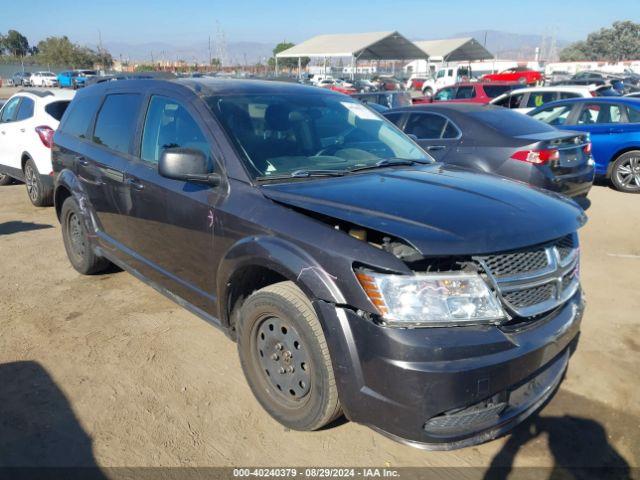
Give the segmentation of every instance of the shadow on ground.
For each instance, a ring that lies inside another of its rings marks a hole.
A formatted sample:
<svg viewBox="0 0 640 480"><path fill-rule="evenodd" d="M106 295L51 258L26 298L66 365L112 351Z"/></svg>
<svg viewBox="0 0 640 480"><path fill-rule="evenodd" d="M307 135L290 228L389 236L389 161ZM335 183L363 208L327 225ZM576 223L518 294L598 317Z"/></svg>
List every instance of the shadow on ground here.
<svg viewBox="0 0 640 480"><path fill-rule="evenodd" d="M530 478L541 478L569 480L596 479L601 480L633 478L630 465L611 443L611 431L621 432L630 431L637 425L637 420L603 406L599 403L571 393L561 391L553 401L541 412L514 429L505 444L493 459L484 479L497 480L511 478ZM546 447L553 458L553 466L549 468L513 468L514 461L518 453L526 448L529 453L538 454L537 449L542 449ZM606 429L600 421L607 425ZM633 446L634 452L638 446ZM571 412L564 414L556 413Z"/></svg>
<svg viewBox="0 0 640 480"><path fill-rule="evenodd" d="M43 478L54 472L50 467L66 468L89 467L85 471L93 479L105 478L98 469L92 450L92 440L81 426L65 396L46 371L36 362L25 361L4 364L0 365L0 478L4 473L11 472L11 478L23 478L26 473L35 474L39 471ZM43 469L32 467L49 467ZM31 467L26 469L20 467Z"/></svg>
<svg viewBox="0 0 640 480"><path fill-rule="evenodd" d="M17 233L44 229L53 228L52 225L46 224L40 224L31 222L13 221L9 221L0 224L0 235L8 235Z"/></svg>

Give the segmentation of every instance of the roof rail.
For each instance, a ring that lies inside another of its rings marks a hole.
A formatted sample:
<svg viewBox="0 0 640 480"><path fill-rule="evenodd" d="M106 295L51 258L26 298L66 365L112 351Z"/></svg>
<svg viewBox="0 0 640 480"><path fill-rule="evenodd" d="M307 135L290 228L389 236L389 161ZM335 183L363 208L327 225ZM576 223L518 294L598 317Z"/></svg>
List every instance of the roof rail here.
<svg viewBox="0 0 640 480"><path fill-rule="evenodd" d="M27 93L35 95L42 98L49 96L53 96L55 94L49 90L24 89L20 89L18 93Z"/></svg>

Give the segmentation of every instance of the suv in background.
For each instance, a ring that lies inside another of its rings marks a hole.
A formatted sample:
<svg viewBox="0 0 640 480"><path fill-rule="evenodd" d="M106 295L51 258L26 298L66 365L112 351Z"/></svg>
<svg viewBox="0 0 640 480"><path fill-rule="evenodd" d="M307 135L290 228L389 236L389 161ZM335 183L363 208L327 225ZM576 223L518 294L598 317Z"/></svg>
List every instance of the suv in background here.
<svg viewBox="0 0 640 480"><path fill-rule="evenodd" d="M499 82L465 82L441 89L432 98L433 102L439 102L476 103L487 104L494 98L521 87L520 84L512 82Z"/></svg>
<svg viewBox="0 0 640 480"><path fill-rule="evenodd" d="M583 311L579 274L578 230L587 218L572 201L515 182L440 165L395 127L354 99L328 90L283 82L201 79L111 81L78 91L54 138L55 204L69 261L82 274L98 273L113 261L237 340L240 362L253 393L265 410L288 429L317 430L341 415L373 427L395 439L418 446L442 449L481 443L502 434L542 406L559 385L576 342Z"/></svg>
<svg viewBox="0 0 640 480"><path fill-rule="evenodd" d="M534 87L517 89L493 99L490 103L499 106L509 108L524 114L549 102L574 98L590 98L596 95L591 88L583 86L551 86L547 87Z"/></svg>
<svg viewBox="0 0 640 480"><path fill-rule="evenodd" d="M24 90L10 97L0 112L0 185L7 185L14 179L25 182L29 198L35 206L52 206L53 183L51 157L52 136L73 96L73 92L61 91Z"/></svg>

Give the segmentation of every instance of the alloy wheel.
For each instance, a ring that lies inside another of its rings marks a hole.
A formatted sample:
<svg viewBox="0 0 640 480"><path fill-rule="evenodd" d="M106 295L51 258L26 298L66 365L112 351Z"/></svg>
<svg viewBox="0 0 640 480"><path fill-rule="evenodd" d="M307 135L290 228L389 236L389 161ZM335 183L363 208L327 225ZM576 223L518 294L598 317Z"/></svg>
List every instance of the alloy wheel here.
<svg viewBox="0 0 640 480"><path fill-rule="evenodd" d="M272 387L277 396L283 401L288 404L300 402L306 397L311 388L310 363L309 356L301 337L292 323L284 319L274 316L270 316L257 323L257 327L254 331L254 353L262 371L263 377Z"/></svg>
<svg viewBox="0 0 640 480"><path fill-rule="evenodd" d="M38 182L34 169L28 164L25 169L25 181L28 194L32 202L37 202L39 193L39 189Z"/></svg>
<svg viewBox="0 0 640 480"><path fill-rule="evenodd" d="M620 185L631 190L640 190L640 156L630 156L622 162L620 164L616 170L615 174Z"/></svg>

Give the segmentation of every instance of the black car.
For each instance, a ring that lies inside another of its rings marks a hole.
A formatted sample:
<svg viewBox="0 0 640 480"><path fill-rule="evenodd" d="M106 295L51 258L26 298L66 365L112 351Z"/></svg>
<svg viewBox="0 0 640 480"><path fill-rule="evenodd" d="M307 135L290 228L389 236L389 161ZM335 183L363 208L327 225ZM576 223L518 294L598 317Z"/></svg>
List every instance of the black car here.
<svg viewBox="0 0 640 480"><path fill-rule="evenodd" d="M578 276L579 249L577 231L586 220L584 212L571 201L511 182L436 163L410 139L376 113L349 97L323 89L275 82L204 79L106 81L77 93L54 137L55 204L69 261L82 274L100 273L112 261L237 340L241 364L253 392L266 411L288 428L316 430L342 414L407 443L440 449L460 447L497 437L537 409L557 388L577 339L584 306Z"/></svg>
<svg viewBox="0 0 640 480"><path fill-rule="evenodd" d="M448 164L466 167L476 171L500 175L576 198L586 197L592 185L594 177L594 166L591 156L588 135L574 132L564 132L514 111L497 106L446 102L390 110L383 114L406 133L414 136L422 147L438 160Z"/></svg>

